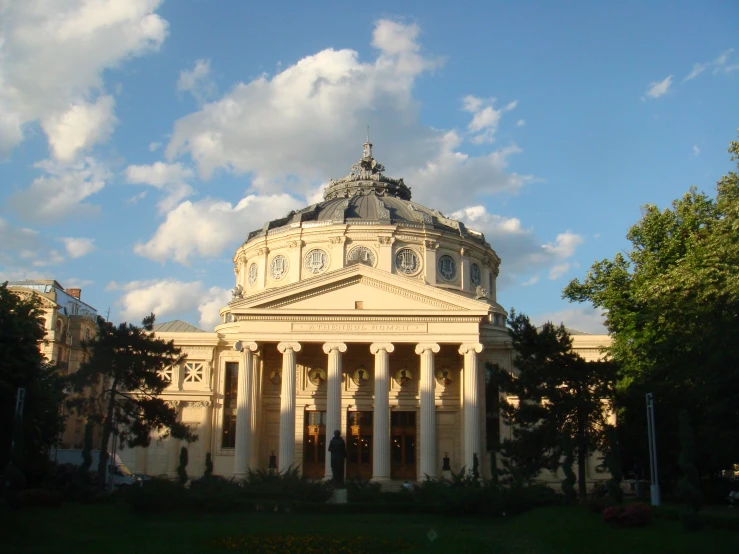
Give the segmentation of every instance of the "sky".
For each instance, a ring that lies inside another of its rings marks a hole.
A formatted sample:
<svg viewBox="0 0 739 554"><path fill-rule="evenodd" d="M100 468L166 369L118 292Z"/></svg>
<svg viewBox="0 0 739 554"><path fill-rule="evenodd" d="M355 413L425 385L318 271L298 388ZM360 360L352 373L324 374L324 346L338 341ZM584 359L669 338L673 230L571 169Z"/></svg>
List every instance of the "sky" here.
<svg viewBox="0 0 739 554"><path fill-rule="evenodd" d="M232 256L248 234L270 220L319 200L327 179L342 177L360 157L369 125L376 158L387 167L386 175L404 178L417 202L461 220L482 233L502 259L497 301L540 322L551 320L585 332L604 332L602 314L591 306L567 303L560 292L572 278L584 278L593 262L630 249L625 233L639 219L644 203L666 207L693 186L712 194L720 177L735 168L726 151L739 126L739 3L733 1L582 2L245 2L231 0L0 0L0 280L54 278L65 287L81 287L83 300L114 321L138 322L152 311L160 322L179 318L211 331L234 285Z"/></svg>

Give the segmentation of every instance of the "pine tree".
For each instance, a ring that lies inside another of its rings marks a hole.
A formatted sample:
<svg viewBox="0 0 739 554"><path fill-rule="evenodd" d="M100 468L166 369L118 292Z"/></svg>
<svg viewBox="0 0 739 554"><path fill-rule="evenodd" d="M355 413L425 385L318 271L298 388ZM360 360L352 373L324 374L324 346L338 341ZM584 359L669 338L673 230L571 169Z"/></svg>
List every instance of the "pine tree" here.
<svg viewBox="0 0 739 554"><path fill-rule="evenodd" d="M180 364L185 358L172 341L167 342L157 339L152 331L155 319L152 314L143 320L142 328L124 323L116 326L98 316L99 332L92 341L83 342L84 349L92 355L69 379L81 395L69 401L70 408L84 415L90 420L102 426L98 475L101 487L105 484L105 468L109 457L108 444L114 432L118 437L121 445L131 447L140 446L145 447L150 444L152 431L158 431L163 438L170 436L189 442L197 440L187 426L178 421L176 409L167 405L159 396L168 384L161 372L169 366Z"/></svg>

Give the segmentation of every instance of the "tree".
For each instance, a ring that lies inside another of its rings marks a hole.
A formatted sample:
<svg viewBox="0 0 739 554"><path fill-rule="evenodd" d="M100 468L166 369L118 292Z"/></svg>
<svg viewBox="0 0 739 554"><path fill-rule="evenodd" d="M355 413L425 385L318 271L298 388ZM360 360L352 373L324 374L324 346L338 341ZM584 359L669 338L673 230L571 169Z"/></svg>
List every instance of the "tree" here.
<svg viewBox="0 0 739 554"><path fill-rule="evenodd" d="M10 459L10 448L13 432L17 433L20 440L16 440L17 449L15 453L24 470L43 465L48 461L47 452L63 429L64 421L59 410L65 398L63 379L52 364L47 363L38 347L44 339L43 311L39 299L34 296L23 298L12 291L5 283L0 285L0 467L4 467ZM22 421L13 422L18 388L25 388L25 402Z"/></svg>
<svg viewBox="0 0 739 554"><path fill-rule="evenodd" d="M91 354L89 358L70 379L80 396L69 401L70 408L82 414L102 427L98 475L100 486L104 485L106 464L108 459L108 445L112 435L117 435L121 444L131 447L149 445L152 431L159 431L165 439L170 435L178 439L190 442L197 440L187 426L177 421L177 410L171 407L159 396L168 384L161 372L167 367L181 363L184 359L180 349L174 346L173 341L166 342L156 338L152 331L155 318L152 314L143 320L142 328L124 323L116 326L98 316L99 333L92 341L83 342L83 348Z"/></svg>
<svg viewBox="0 0 739 554"><path fill-rule="evenodd" d="M674 201L670 209L660 210L654 205L643 206L641 220L629 229L627 237L632 244L630 252L594 263L583 282L575 278L564 290L563 297L575 302L589 302L606 312L606 325L613 340L608 352L621 368L618 386L619 426L627 458L633 467L648 465L644 395L651 391L656 398L658 448L662 477L674 484L679 473L676 462L679 448L678 425L680 409L687 408L697 430L697 464L701 473L715 475L739 460L739 367L736 363L739 350L739 175L731 171L718 182L715 199L692 188L683 197ZM739 142L732 142L729 149L731 160L739 159Z"/></svg>
<svg viewBox="0 0 739 554"><path fill-rule="evenodd" d="M188 463L188 452L187 448L183 446L180 451L179 462L177 469L178 480L180 484L184 486L188 479L187 471L186 470Z"/></svg>
<svg viewBox="0 0 739 554"><path fill-rule="evenodd" d="M504 468L518 481L531 481L543 469L556 470L560 463L564 435L571 439L578 466L578 492L581 499L586 497L586 459L601 445L610 407L615 370L611 362L588 362L572 351L572 340L562 324L558 328L548 322L538 331L526 315L517 315L513 309L508 320L509 332L516 355L514 359L514 373L499 369L494 370L494 377L503 395L515 398L514 403L506 400L500 404L504 420L512 428L512 438L501 441Z"/></svg>

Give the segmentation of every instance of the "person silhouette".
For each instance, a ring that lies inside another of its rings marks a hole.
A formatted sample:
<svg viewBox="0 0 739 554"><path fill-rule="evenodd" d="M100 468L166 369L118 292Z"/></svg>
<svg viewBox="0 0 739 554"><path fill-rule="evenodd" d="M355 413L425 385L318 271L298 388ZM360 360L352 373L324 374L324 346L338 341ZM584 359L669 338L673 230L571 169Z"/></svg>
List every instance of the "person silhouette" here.
<svg viewBox="0 0 739 554"><path fill-rule="evenodd" d="M346 456L346 448L345 441L341 437L340 430L334 430L334 436L329 443L328 450L331 456L330 459L331 468L333 476L333 482L337 484L342 484L344 480L344 463Z"/></svg>

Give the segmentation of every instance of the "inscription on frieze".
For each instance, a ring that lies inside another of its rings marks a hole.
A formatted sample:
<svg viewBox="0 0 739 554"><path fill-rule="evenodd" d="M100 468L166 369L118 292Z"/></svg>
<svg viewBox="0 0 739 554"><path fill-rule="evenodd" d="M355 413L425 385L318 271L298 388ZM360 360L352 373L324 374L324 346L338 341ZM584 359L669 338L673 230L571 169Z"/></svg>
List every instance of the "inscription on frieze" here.
<svg viewBox="0 0 739 554"><path fill-rule="evenodd" d="M416 324L402 323L365 323L343 322L309 323L292 322L291 327L291 331L296 332L318 332L367 333L427 333L427 323Z"/></svg>

